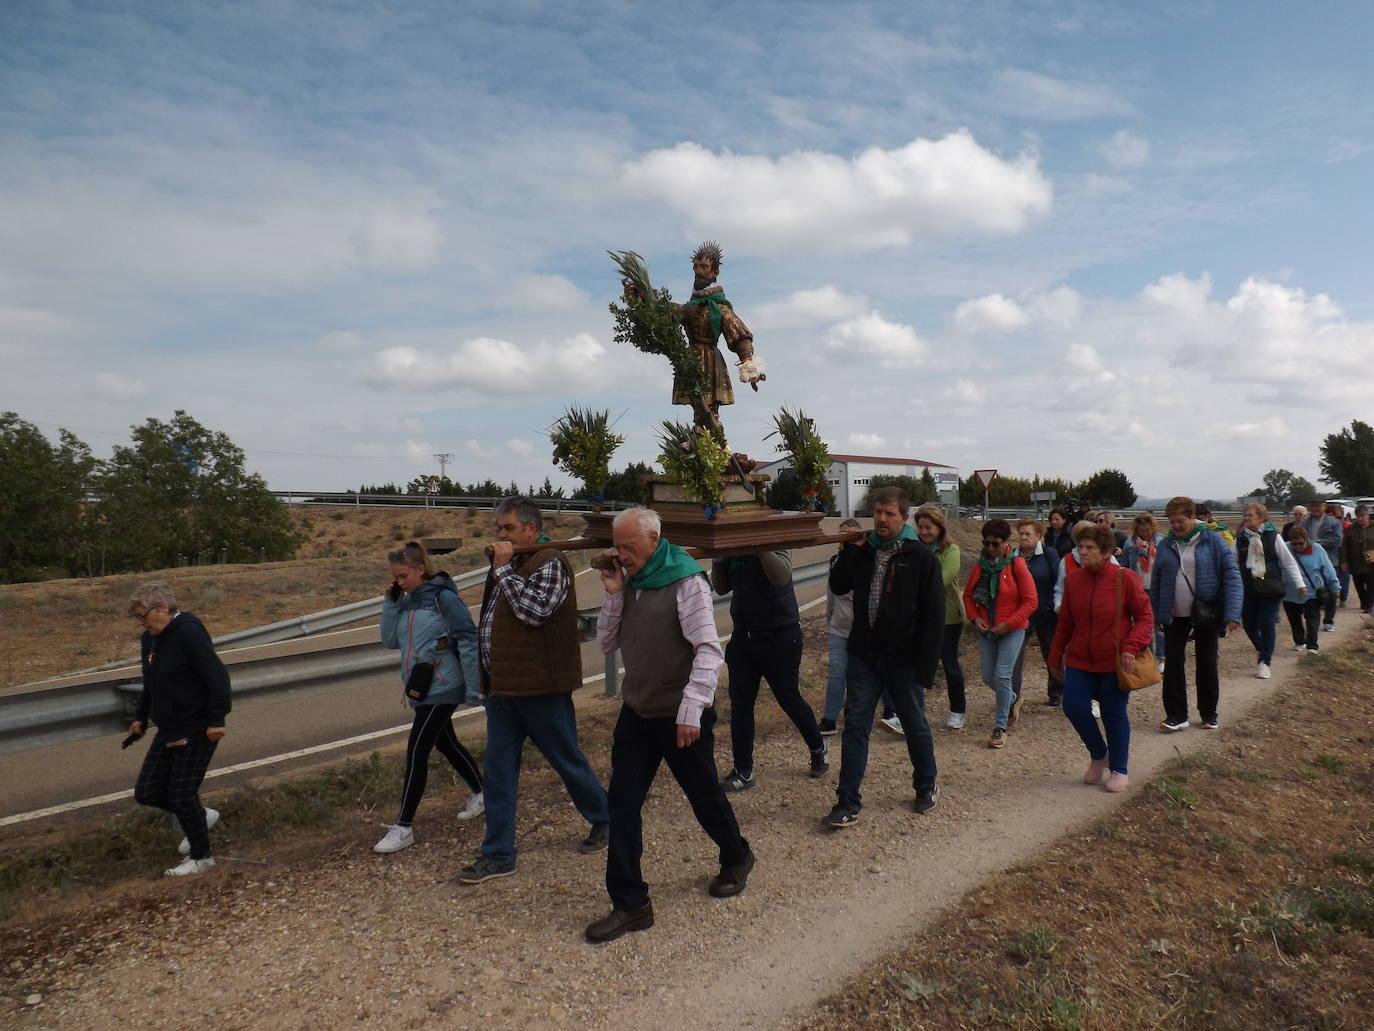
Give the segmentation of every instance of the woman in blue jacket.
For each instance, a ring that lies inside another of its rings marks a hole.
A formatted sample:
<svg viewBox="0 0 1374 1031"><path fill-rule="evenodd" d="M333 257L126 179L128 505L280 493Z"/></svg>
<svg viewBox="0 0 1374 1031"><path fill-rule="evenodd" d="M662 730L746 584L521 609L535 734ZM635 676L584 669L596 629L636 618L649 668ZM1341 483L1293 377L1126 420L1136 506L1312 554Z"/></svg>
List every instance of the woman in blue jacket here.
<svg viewBox="0 0 1374 1031"><path fill-rule="evenodd" d="M1319 653L1319 630L1322 620L1322 611L1326 598L1333 592L1339 592L1339 577L1324 548L1319 544L1315 545L1309 540L1307 528L1296 524L1290 531L1288 546L1297 563L1301 583L1297 585L1290 584L1283 600L1283 607L1288 618L1294 642L1294 650L1300 653Z"/></svg>
<svg viewBox="0 0 1374 1031"><path fill-rule="evenodd" d="M397 821L374 847L374 852L393 853L414 844L412 821L426 786L429 754L436 746L473 792L457 819L464 820L479 816L484 810L480 770L474 759L456 737L451 718L458 705L466 700L469 688L478 685L478 636L471 615L457 594L456 585L446 572L435 573L430 558L422 545L412 540L387 556L393 578L384 595L380 629L383 646L401 651L401 674L407 703L414 709L414 719L407 746L401 805Z"/></svg>
<svg viewBox="0 0 1374 1031"><path fill-rule="evenodd" d="M1141 513L1134 517L1133 530L1122 547L1121 564L1136 573L1147 593L1150 591L1158 549L1165 537L1157 531L1154 516L1148 513ZM1154 651L1160 673L1164 668L1165 647L1163 630L1156 627L1154 639Z"/></svg>

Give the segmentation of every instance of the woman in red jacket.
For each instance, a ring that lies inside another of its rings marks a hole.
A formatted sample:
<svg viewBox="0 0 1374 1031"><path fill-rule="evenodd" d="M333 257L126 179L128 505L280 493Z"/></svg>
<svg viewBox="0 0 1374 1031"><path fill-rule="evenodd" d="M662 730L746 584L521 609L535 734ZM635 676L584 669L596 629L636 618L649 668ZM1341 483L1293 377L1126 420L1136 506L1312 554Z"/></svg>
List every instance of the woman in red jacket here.
<svg viewBox="0 0 1374 1031"><path fill-rule="evenodd" d="M1020 699L1015 697L1012 674L1031 616L1037 609L1037 594L1033 579L1023 559L1011 556L1008 544L1012 531L1007 520L995 519L985 523L982 530L983 550L969 577L963 596L966 613L978 632L983 683L994 690L996 697L995 725L988 743L988 748L1003 748L1007 730L1014 726L1019 715Z"/></svg>
<svg viewBox="0 0 1374 1031"><path fill-rule="evenodd" d="M1116 793L1127 788L1130 724L1127 709L1129 693L1119 689L1115 661L1120 650L1122 666L1130 672L1140 651L1150 643L1154 619L1148 598L1136 574L1107 562L1115 548L1115 537L1105 525L1086 528L1077 541L1082 567L1068 575L1048 663L1063 679L1062 709L1089 751L1091 761L1083 778L1085 784L1098 784L1109 766L1111 772L1104 789ZM1099 704L1105 739L1090 709L1095 700Z"/></svg>

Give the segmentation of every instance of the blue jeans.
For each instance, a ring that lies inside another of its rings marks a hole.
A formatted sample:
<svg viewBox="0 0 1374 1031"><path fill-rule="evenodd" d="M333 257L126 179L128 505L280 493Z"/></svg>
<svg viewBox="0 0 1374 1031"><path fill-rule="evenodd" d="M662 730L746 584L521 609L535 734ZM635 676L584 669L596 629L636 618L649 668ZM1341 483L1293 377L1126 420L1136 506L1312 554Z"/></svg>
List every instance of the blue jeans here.
<svg viewBox="0 0 1374 1031"><path fill-rule="evenodd" d="M481 848L481 856L503 863L513 863L516 857L515 820L522 747L528 737L562 779L577 810L593 827L605 827L609 822L607 794L577 743L576 715L570 694L507 697L491 697L486 701L487 741L484 759L484 793L486 809L486 832Z"/></svg>
<svg viewBox="0 0 1374 1031"><path fill-rule="evenodd" d="M932 735L924 712L924 688L914 682L914 667L897 665L850 653L848 657L842 750L837 799L840 804L857 811L862 808L860 788L866 771L870 736L879 695L885 690L889 692L904 729L904 735L913 771L913 786L919 795L934 788L937 774Z"/></svg>
<svg viewBox="0 0 1374 1031"><path fill-rule="evenodd" d="M1086 746L1093 761L1108 758L1110 771L1125 775L1128 771L1130 724L1127 708L1130 692L1119 689L1116 671L1101 673L1067 667L1061 702L1063 711ZM1095 699L1099 704L1102 723L1106 730L1106 740L1091 712L1091 704Z"/></svg>
<svg viewBox="0 0 1374 1031"><path fill-rule="evenodd" d="M823 712L823 718L834 722L838 720L844 702L847 664L847 638L834 633L829 633L828 675Z"/></svg>
<svg viewBox="0 0 1374 1031"><path fill-rule="evenodd" d="M984 683L994 690L996 698L995 727L1006 729L1014 693L1012 674L1026 634L1025 628L1000 635L987 631L979 633L979 642L982 678Z"/></svg>
<svg viewBox="0 0 1374 1031"><path fill-rule="evenodd" d="M1261 596L1252 591L1246 591L1243 597L1242 626L1258 654L1258 661L1267 664L1272 663L1276 639L1276 626L1283 596Z"/></svg>

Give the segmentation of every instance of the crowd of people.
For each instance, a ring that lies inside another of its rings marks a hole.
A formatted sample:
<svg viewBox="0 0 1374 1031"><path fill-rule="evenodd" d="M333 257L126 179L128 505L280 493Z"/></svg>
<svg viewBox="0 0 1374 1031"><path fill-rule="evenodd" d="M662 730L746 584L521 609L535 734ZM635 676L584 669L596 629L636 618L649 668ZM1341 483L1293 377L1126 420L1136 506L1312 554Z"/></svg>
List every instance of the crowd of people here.
<svg viewBox="0 0 1374 1031"><path fill-rule="evenodd" d="M981 526L981 549L961 588L961 559L941 509L928 505L913 513L900 487L876 490L870 532L851 519L840 525L857 535L832 558L827 587L828 679L820 720L801 693L802 630L788 551L714 559L709 573L664 535L658 513L641 507L620 512L612 522L614 557L598 563L603 593L596 634L603 653L620 652L625 668L605 787L580 747L572 693L583 684L573 572L563 552L549 543L536 502L513 496L498 505L494 546L477 622L418 541L391 552L380 626L382 644L400 652L403 693L413 712L396 819L373 849L391 854L412 846L431 753L436 748L471 790L456 818L486 820L480 851L457 875L470 886L516 873L517 796L523 745L529 740L557 772L588 829L577 851L605 854L610 913L585 927L587 941L604 942L654 925L652 901L642 871L644 802L660 765L666 765L719 854L708 894L723 899L743 892L756 860L728 797L759 785L754 753L755 711L763 682L796 728L812 778L826 777L831 765L829 737L842 735L835 803L821 823L839 831L859 821L874 720L905 738L917 815L934 810L939 796L936 748L924 701L944 668L950 732L967 727L967 697L958 646L967 624L977 636L981 677L995 701L987 747L1004 749L1022 711L1025 652L1034 639L1047 669L1045 704L1059 706L1089 755L1082 781L1116 793L1129 786L1130 694L1120 686L1142 670L1163 675L1161 733L1220 727L1219 640L1242 627L1255 650L1256 677L1269 678L1281 613L1287 616L1296 652L1316 652L1353 582L1363 612L1373 611L1374 529L1363 506L1349 523L1319 503L1298 507L1280 531L1262 504L1250 504L1234 533L1186 496L1165 506L1166 533L1144 512L1123 533L1111 513L1055 510L1047 521L990 519ZM173 876L203 873L214 866L209 834L220 814L202 805L198 792L230 711L230 681L203 625L161 582L136 590L126 610L142 627L143 690L126 745L157 727L136 782L135 801L170 813L184 834ZM732 767L721 777L714 757L715 695L722 666L728 669ZM486 709L486 745L480 766L452 728L456 707L477 701ZM723 649L714 621L712 592L731 595L732 635ZM1193 652L1193 705L1189 704L1187 652Z"/></svg>

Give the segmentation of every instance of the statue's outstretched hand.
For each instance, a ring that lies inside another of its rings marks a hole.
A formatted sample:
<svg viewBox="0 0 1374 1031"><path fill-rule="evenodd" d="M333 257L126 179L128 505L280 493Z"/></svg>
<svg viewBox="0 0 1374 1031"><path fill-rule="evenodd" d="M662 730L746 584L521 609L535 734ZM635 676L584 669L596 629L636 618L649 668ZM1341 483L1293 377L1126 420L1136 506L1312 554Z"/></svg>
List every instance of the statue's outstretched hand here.
<svg viewBox="0 0 1374 1031"><path fill-rule="evenodd" d="M766 380L765 365L762 359L756 355L738 364L739 378L742 383L747 383L757 390L757 384Z"/></svg>

